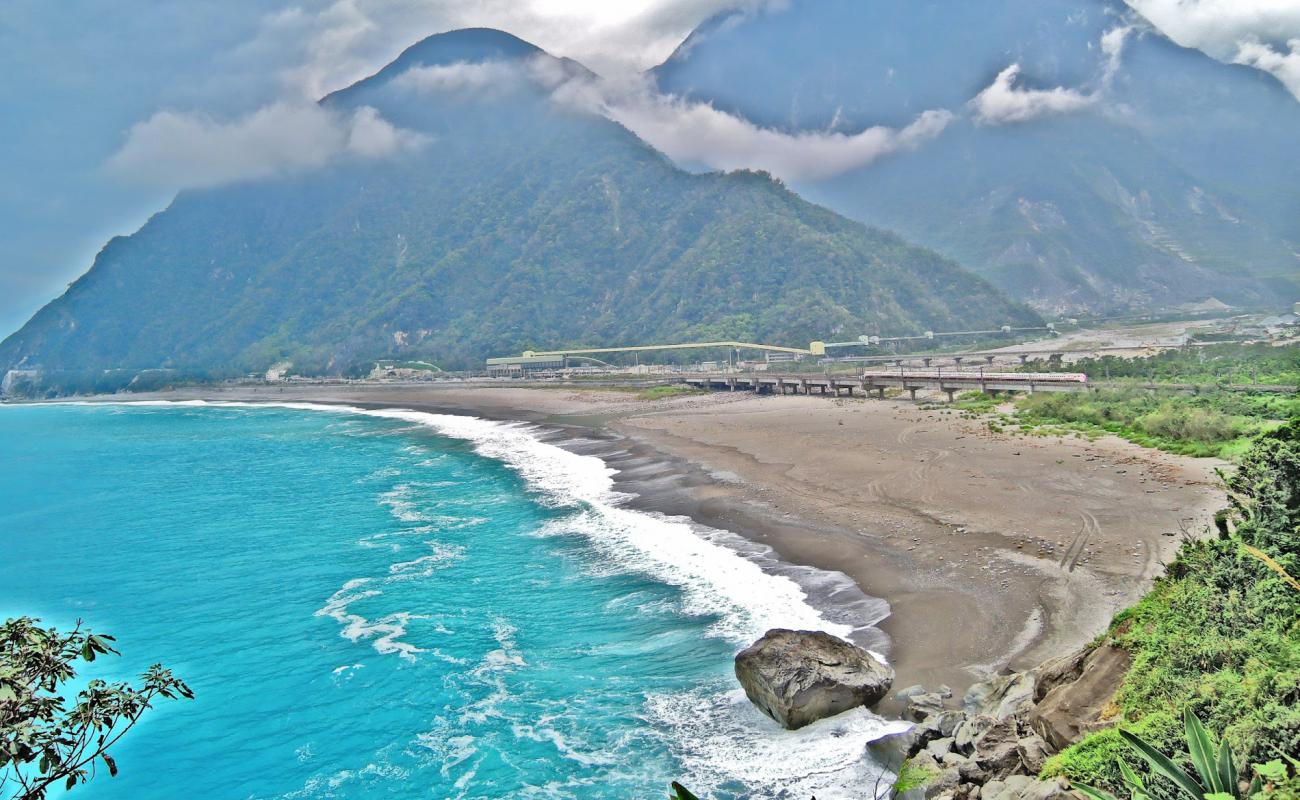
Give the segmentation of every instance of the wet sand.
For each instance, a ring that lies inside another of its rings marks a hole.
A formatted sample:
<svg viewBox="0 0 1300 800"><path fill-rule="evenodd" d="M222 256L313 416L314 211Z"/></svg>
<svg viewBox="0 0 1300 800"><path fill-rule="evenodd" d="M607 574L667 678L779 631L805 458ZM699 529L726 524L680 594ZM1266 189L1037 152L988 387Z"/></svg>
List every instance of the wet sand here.
<svg viewBox="0 0 1300 800"><path fill-rule="evenodd" d="M1142 594L1185 535L1203 533L1223 501L1211 460L1171 456L1115 439L1047 438L990 432L986 423L948 410L925 410L907 401L713 394L647 402L626 391L356 384L197 389L130 398L342 402L527 420L548 426L557 444L604 458L619 471L620 487L637 494L639 507L686 516L769 545L787 562L845 572L869 595L887 599L892 613L881 625L890 642L882 643L898 673L897 686L944 683L959 691L992 671L1027 667L1086 642L1103 630L1112 615Z"/></svg>

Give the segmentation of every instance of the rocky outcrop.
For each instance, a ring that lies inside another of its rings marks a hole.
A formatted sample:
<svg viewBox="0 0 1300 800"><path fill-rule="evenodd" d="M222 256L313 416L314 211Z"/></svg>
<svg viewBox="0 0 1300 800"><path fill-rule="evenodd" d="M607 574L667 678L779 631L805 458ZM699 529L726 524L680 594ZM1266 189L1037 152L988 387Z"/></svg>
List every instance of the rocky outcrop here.
<svg viewBox="0 0 1300 800"><path fill-rule="evenodd" d="M894 696L905 703L904 716L916 723L910 731L872 746L888 764L910 757L913 766L929 772L933 777L919 793L929 800L1054 800L1070 794L1063 781L1036 779L1048 757L1087 734L1108 724L1108 709L1113 709L1113 698L1130 663L1128 653L1107 642L1046 663L1033 671L997 676L972 687L957 704L945 686L932 693L919 686L902 690Z"/></svg>
<svg viewBox="0 0 1300 800"><path fill-rule="evenodd" d="M797 729L817 720L840 713L854 707L873 705L887 695L893 679L893 671L865 650L825 632L773 629L735 657L735 673L747 696L758 708L788 729Z"/></svg>
<svg viewBox="0 0 1300 800"><path fill-rule="evenodd" d="M1063 749L1086 734L1107 726L1114 712L1113 701L1116 692L1131 663L1131 656L1124 650L1108 642L1090 651L1082 651L1048 663L1041 668L1035 693L1035 704L1029 716L1031 726L1056 749Z"/></svg>

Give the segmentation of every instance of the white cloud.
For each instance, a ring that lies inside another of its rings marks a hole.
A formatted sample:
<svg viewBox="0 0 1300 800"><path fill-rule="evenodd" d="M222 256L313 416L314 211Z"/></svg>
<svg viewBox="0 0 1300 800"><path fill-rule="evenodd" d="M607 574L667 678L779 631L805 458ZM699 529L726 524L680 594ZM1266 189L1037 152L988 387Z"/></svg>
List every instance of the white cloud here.
<svg viewBox="0 0 1300 800"><path fill-rule="evenodd" d="M1198 49L1221 61L1247 65L1273 74L1300 100L1300 3L1295 0L1124 0L1177 44Z"/></svg>
<svg viewBox="0 0 1300 800"><path fill-rule="evenodd" d="M313 104L275 103L234 121L222 122L202 114L161 111L132 127L122 148L111 157L106 165L111 172L133 181L175 189L211 186L319 167L341 157L380 158L422 145L424 136L393 127L372 108L361 107L348 116Z"/></svg>
<svg viewBox="0 0 1300 800"><path fill-rule="evenodd" d="M476 63L462 62L444 65L413 67L392 80L392 86L398 89L426 93L458 92L462 91L481 92L491 88L507 86L516 83L523 77L520 69L513 64L493 61Z"/></svg>
<svg viewBox="0 0 1300 800"><path fill-rule="evenodd" d="M993 82L970 101L969 106L977 123L983 125L998 125L1024 122L1048 115L1074 112L1092 106L1098 100L1096 95L1083 93L1076 89L1061 87L1045 90L1016 88L1015 83L1021 67L1013 63L998 74Z"/></svg>
<svg viewBox="0 0 1300 800"><path fill-rule="evenodd" d="M1250 66L1271 73L1281 81L1296 98L1300 101L1300 37L1287 41L1285 51L1253 39L1248 39L1239 43L1237 51L1231 59L1234 63Z"/></svg>
<svg viewBox="0 0 1300 800"><path fill-rule="evenodd" d="M1107 31L1101 38L1100 47L1106 58L1099 81L1091 91L1074 88L1030 89L1017 87L1016 83L1020 73L1019 63L1013 63L1001 71L993 82L967 104L977 124L984 125L999 125L1025 122L1044 116L1076 112L1093 106L1100 102L1121 67L1124 47L1132 26L1120 26Z"/></svg>
<svg viewBox="0 0 1300 800"><path fill-rule="evenodd" d="M704 103L691 103L676 97L658 94L644 86L604 93L595 101L603 112L676 161L723 170L760 169L787 180L819 179L863 167L886 155L915 148L939 135L955 117L946 110L928 110L900 130L879 125L853 134L833 131L808 131L791 134L759 126ZM584 97L582 86L571 83L557 90L556 99L571 103L593 100L589 93Z"/></svg>
<svg viewBox="0 0 1300 800"><path fill-rule="evenodd" d="M776 4L776 0L477 0L471 3L460 0L298 0L291 8L265 16L258 35L229 55L235 71L246 72L261 65L274 71L290 92L314 100L365 77L393 59L405 47L432 34L467 27L491 27L511 32L555 54L571 57L604 74L635 73L660 63L700 23L721 10L760 8Z"/></svg>

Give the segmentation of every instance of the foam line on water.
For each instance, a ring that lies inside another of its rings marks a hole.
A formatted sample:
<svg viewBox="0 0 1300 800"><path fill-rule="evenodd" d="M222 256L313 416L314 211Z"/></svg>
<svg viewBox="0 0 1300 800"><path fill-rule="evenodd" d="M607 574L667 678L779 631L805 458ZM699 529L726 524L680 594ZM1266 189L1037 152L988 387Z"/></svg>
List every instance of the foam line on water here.
<svg viewBox="0 0 1300 800"><path fill-rule="evenodd" d="M536 427L526 423L492 421L474 417L400 409L368 409L344 405L292 402L265 403L189 400L185 401L129 401L124 405L257 408L268 407L357 415L403 421L471 444L478 454L502 463L522 476L537 500L546 505L576 511L555 525L586 538L606 558L619 567L633 570L678 588L684 594L683 610L691 614L719 616L709 632L746 644L773 627L821 630L847 638L878 622L888 613L885 602L865 597L846 575L780 564L767 548L725 531L702 529L687 520L623 507L628 497L614 490L614 470L598 457L578 454L539 440ZM811 603L806 587L815 587L825 599L840 593L857 599L839 605L839 613L824 613ZM389 499L397 515L416 517L399 488ZM880 636L867 638L868 647L884 641Z"/></svg>
<svg viewBox="0 0 1300 800"><path fill-rule="evenodd" d="M791 577L765 572L759 564L722 543L698 534L689 522L621 507L627 498L614 490L614 470L597 457L577 454L540 440L533 425L398 409L346 409L355 413L425 425L442 435L470 442L478 454L503 463L522 476L539 501L557 508L573 507L576 512L553 524L583 536L607 558L622 567L642 572L683 591L685 612L700 615L719 615L712 633L746 643L773 627L825 630L839 636L851 636L855 626L830 620L810 604L803 588ZM336 407L312 404L285 404L310 410L340 410Z"/></svg>

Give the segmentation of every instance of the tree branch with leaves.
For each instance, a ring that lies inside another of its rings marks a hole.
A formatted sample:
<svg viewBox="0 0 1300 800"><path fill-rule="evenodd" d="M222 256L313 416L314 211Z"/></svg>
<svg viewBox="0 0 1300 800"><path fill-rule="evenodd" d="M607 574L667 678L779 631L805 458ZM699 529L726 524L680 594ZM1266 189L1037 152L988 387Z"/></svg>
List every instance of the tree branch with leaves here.
<svg viewBox="0 0 1300 800"><path fill-rule="evenodd" d="M43 800L51 787L60 785L69 790L94 778L101 763L112 777L119 771L110 751L158 699L194 698L191 689L168 669L156 663L141 675L138 685L93 679L77 692L71 703L63 696L66 686L76 678L75 661L94 662L99 655L121 655L113 646L114 638L84 630L80 619L69 633L39 626L36 618L18 617L0 624L0 796L16 800Z"/></svg>

